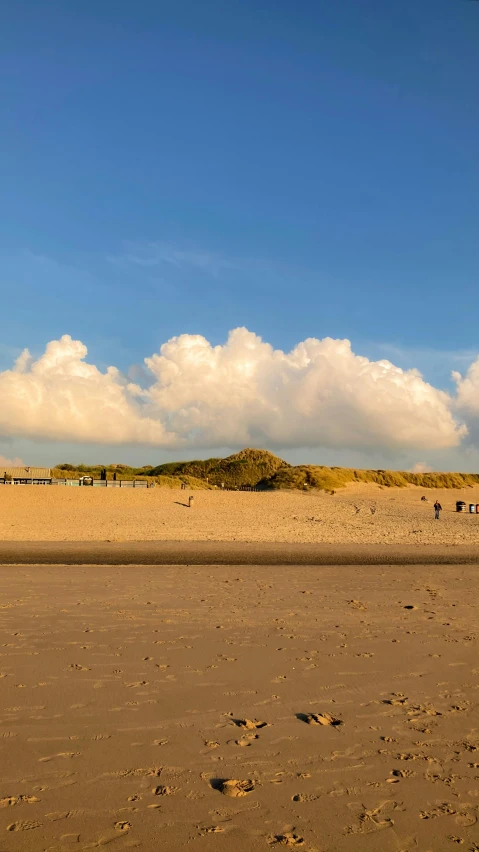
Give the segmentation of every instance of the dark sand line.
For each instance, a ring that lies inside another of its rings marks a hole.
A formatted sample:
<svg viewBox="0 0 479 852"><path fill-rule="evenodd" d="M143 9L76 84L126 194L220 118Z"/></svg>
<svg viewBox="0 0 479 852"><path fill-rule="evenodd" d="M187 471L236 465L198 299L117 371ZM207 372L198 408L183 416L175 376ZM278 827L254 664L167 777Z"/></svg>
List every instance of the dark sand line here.
<svg viewBox="0 0 479 852"><path fill-rule="evenodd" d="M396 565L433 564L479 564L479 548L475 546L447 545L393 545L361 544L261 543L204 541L200 542L149 541L135 542L102 542L98 541L64 542L35 541L31 542L5 541L0 543L0 564L121 565L340 565L363 565L386 564Z"/></svg>

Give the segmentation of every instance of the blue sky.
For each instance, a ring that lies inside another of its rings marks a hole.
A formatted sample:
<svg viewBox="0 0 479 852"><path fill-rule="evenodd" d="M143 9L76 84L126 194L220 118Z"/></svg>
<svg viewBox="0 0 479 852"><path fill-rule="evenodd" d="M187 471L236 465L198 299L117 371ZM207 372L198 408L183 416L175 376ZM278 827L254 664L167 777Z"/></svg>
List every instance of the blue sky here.
<svg viewBox="0 0 479 852"><path fill-rule="evenodd" d="M451 369L463 370L478 354L479 92L479 3L466 0L423 0L419 3L386 3L382 0L323 2L193 0L81 3L16 1L3 11L0 116L1 312L0 369L6 370L25 346L38 356L48 342L67 334L86 343L89 360L101 370L112 364L126 372L176 334L202 334L214 345L225 342L229 330L243 325L285 352L307 337L350 338L355 352L373 359L388 358L402 368L418 367L435 386L449 389ZM71 455L151 459L165 456L163 449L63 447ZM0 453L26 452L16 435L7 434ZM57 447L36 442L41 456L53 461Z"/></svg>

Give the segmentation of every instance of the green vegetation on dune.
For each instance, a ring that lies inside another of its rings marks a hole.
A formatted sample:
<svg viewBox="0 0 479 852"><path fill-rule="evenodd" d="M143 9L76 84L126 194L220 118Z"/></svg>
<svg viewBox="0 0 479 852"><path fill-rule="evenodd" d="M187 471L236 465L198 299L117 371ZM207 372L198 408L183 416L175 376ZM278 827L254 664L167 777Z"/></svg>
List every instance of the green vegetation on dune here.
<svg viewBox="0 0 479 852"><path fill-rule="evenodd" d="M147 466L136 468L125 465L94 466L62 464L52 471L55 478L78 478L84 475L100 478L101 470L106 468L108 479L113 479L115 472L117 479L146 479L163 487L179 488L183 482L190 489L205 489L224 486L228 488L257 487L266 490L293 489L308 490L315 489L333 491L353 483L374 483L384 487L405 487L415 485L424 488L461 488L479 485L479 474L443 473L415 473L381 470L369 470L311 465L293 466L268 451L255 449L246 449L225 458L165 463L154 467Z"/></svg>
<svg viewBox="0 0 479 852"><path fill-rule="evenodd" d="M150 467L142 468L135 468L124 465L97 465L93 466L81 465L75 466L68 464L62 464L52 469L52 477L58 479L78 479L84 476L90 476L96 479L100 479L102 470L106 470L107 480L113 480L116 472L116 480L146 480L150 483L154 483L162 487L173 488L181 488L182 483L192 490L214 488L208 484L205 479L195 477L187 474L169 475L149 475Z"/></svg>
<svg viewBox="0 0 479 852"><path fill-rule="evenodd" d="M181 484L185 484L189 490L202 490L213 489L214 487L202 479L187 475L173 476L161 475L154 477L153 481L161 487L174 488L181 487Z"/></svg>
<svg viewBox="0 0 479 852"><path fill-rule="evenodd" d="M255 486L264 481L269 481L278 470L290 467L287 463L268 451L252 449L245 449L238 453L223 459L215 458L199 461L176 462L163 464L151 469L147 472L149 476L167 475L171 476L188 475L207 480L209 484L221 487L223 482L227 489L244 486Z"/></svg>
<svg viewBox="0 0 479 852"><path fill-rule="evenodd" d="M301 465L296 467L282 468L269 480L268 487L276 489L308 489L335 490L353 483L373 483L385 487L405 487L413 485L425 488L462 488L479 484L479 474L443 473L416 473L380 470L368 470L308 465Z"/></svg>
<svg viewBox="0 0 479 852"><path fill-rule="evenodd" d="M193 476L200 479L206 480L209 472L213 466L219 463L222 460L214 458L206 460L197 460L184 462L180 461L161 464L155 467L149 468L144 471L149 476L157 477L158 476L182 476L186 475Z"/></svg>
<svg viewBox="0 0 479 852"><path fill-rule="evenodd" d="M86 465L82 464L78 465L73 465L68 463L64 463L58 465L52 469L52 477L57 478L78 479L84 476L91 476L96 479L100 479L102 470L106 469L108 480L113 480L115 474L118 479L128 480L145 478L145 470L131 467L127 465Z"/></svg>

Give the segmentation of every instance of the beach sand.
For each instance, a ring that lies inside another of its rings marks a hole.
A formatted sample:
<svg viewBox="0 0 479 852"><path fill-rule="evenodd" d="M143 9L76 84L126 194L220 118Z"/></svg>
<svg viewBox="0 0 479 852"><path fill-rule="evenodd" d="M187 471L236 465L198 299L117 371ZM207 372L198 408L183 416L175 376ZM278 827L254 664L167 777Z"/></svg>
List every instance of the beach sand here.
<svg viewBox="0 0 479 852"><path fill-rule="evenodd" d="M374 485L353 485L332 495L321 492L239 492L195 491L193 508L187 508L189 492L169 489L125 489L75 488L52 486L0 486L0 541L214 541L353 544L450 545L475 545L479 540L479 516L455 513L455 500L462 499L469 503L479 503L479 489L448 490L429 492L416 487L387 489ZM437 496L444 508L440 521L435 521L432 505ZM420 502L424 493L429 502Z"/></svg>
<svg viewBox="0 0 479 852"><path fill-rule="evenodd" d="M285 847L314 852L432 852L479 849L479 673L476 566L224 566L154 567L5 566L1 568L0 651L0 851L8 852L67 852L103 848L211 852L264 852Z"/></svg>
<svg viewBox="0 0 479 852"><path fill-rule="evenodd" d="M468 852L479 852L479 666L477 616L478 516L454 513L456 499L479 503L479 490L429 492L358 485L334 494L295 492L256 493L196 491L192 510L185 491L3 486L0 495L0 852L65 852L101 848L235 852L296 848L310 852L441 852L458 846ZM445 509L440 521L434 521L432 505L437 495Z"/></svg>

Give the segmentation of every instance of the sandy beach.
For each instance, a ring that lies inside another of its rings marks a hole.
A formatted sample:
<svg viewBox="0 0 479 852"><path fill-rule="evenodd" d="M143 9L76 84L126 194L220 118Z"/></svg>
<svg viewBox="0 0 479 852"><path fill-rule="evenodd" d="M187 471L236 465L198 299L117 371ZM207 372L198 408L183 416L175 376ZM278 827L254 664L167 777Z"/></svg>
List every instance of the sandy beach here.
<svg viewBox="0 0 479 852"><path fill-rule="evenodd" d="M314 852L440 852L456 848L478 850L479 762L477 571L475 566L415 566L409 569L389 565L356 567L144 567L1 567L0 849L4 852L67 852L111 846L115 849L216 850L220 852L252 852L285 847Z"/></svg>
<svg viewBox="0 0 479 852"><path fill-rule="evenodd" d="M241 492L195 491L193 508L187 508L189 491L162 489L106 489L41 486L0 486L0 541L213 541L402 545L475 545L479 540L479 515L459 514L455 513L455 503L459 498L469 503L479 503L479 489L448 490L428 492L413 486L406 488L385 488L366 484L347 487L333 495L322 492ZM444 508L440 521L435 521L432 505L437 496ZM425 493L428 503L420 502Z"/></svg>
<svg viewBox="0 0 479 852"><path fill-rule="evenodd" d="M479 852L479 415L478 160L479 0L412 2L217 2L14 2L2 6L1 152L3 217L0 358L0 852L443 852Z"/></svg>
<svg viewBox="0 0 479 852"><path fill-rule="evenodd" d="M68 852L112 845L114 849L215 850L219 852L252 852L285 847L314 852L442 852L458 846L468 852L479 851L479 667L477 619L477 516L454 513L456 498L473 502L479 494L439 493L444 510L440 521L433 521L434 494L423 504L421 490L355 486L337 494L196 492L192 510L186 507L188 493L160 489L131 491L34 487L0 488L0 709L0 852Z"/></svg>

